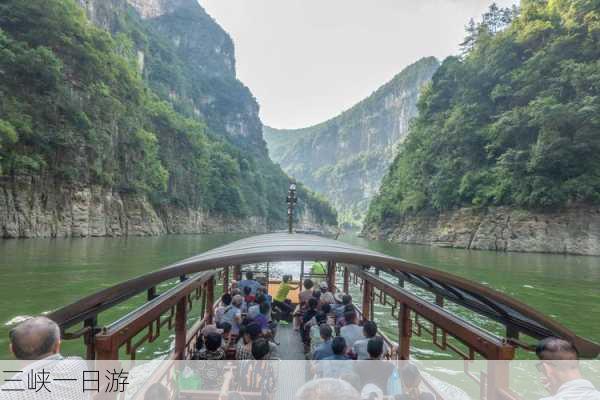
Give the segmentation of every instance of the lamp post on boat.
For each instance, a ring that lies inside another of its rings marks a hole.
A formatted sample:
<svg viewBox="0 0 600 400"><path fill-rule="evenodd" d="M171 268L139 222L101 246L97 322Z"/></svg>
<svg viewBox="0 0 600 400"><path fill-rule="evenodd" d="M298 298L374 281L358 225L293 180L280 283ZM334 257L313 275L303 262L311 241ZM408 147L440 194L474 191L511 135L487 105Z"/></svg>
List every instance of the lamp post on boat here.
<svg viewBox="0 0 600 400"><path fill-rule="evenodd" d="M293 233L293 218L294 208L297 202L296 189L297 188L295 183L290 183L287 199L288 209L288 231L290 234Z"/></svg>

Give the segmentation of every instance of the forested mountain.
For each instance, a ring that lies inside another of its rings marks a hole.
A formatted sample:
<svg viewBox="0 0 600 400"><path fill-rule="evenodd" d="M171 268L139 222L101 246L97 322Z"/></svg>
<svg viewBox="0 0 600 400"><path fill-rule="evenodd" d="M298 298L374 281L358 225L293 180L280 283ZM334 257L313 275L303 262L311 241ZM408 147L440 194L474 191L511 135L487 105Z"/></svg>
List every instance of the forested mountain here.
<svg viewBox="0 0 600 400"><path fill-rule="evenodd" d="M442 215L444 220L453 220L448 212L466 207L482 214L496 215L495 221L480 222L463 230L470 238L460 245L465 247L510 249L519 235L514 232L516 214L504 213L499 216L493 208L499 206L521 210L522 235L539 233L538 241L553 233L555 238L528 248L536 250L573 252L575 247L596 241L594 252L598 252L597 238L598 214L584 207L600 204L600 3L595 0L522 0L519 12L492 7L480 24L470 24L462 56L446 58L419 101L419 115L382 185L380 193L370 206L365 232L373 236L396 237L411 241L407 230L413 231L424 224L414 219L426 215ZM476 244L479 230L494 230L497 225L498 230L488 244ZM447 233L452 226L428 220L439 232L446 229L446 238L440 241L456 242ZM563 218L560 224L551 226L556 220L547 215L567 216L574 206L578 214ZM527 228L524 216L538 213Z"/></svg>
<svg viewBox="0 0 600 400"><path fill-rule="evenodd" d="M397 147L407 134L410 120L416 115L417 98L423 85L428 82L439 65L435 58L429 57L421 60L406 68L390 81L378 89L370 96L335 118L309 128L294 130L277 130L266 127L264 132L272 159L280 164L287 173L303 182L310 188L322 194L337 207L342 222L360 225L367 210L369 202L376 193L382 179L395 156Z"/></svg>
<svg viewBox="0 0 600 400"><path fill-rule="evenodd" d="M268 158L256 101L248 89L236 79L233 43L229 37L194 0L90 0L8 0L0 3L0 165L1 169L0 224L3 237L111 235L193 231L226 230L229 224L260 230L283 226L286 217L285 198L289 178ZM335 224L335 213L328 205L300 187L300 209L311 216L315 223Z"/></svg>

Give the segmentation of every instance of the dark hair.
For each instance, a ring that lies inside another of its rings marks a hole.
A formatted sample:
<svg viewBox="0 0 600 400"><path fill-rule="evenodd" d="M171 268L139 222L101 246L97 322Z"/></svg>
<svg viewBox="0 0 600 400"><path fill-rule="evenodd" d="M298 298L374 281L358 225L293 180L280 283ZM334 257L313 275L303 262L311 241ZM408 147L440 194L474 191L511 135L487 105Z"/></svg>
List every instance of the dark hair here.
<svg viewBox="0 0 600 400"><path fill-rule="evenodd" d="M250 324L246 326L245 333L248 334L253 341L259 337L262 332L262 331L259 324L255 323L250 323Z"/></svg>
<svg viewBox="0 0 600 400"><path fill-rule="evenodd" d="M257 294L255 301L259 305L265 302L266 302L266 296L263 294Z"/></svg>
<svg viewBox="0 0 600 400"><path fill-rule="evenodd" d="M224 333L228 333L231 331L232 327L233 326L229 323L227 322L223 322L219 324L218 328L223 330Z"/></svg>
<svg viewBox="0 0 600 400"><path fill-rule="evenodd" d="M253 280L254 275L252 271L247 271L246 274L246 279L249 280Z"/></svg>
<svg viewBox="0 0 600 400"><path fill-rule="evenodd" d="M305 279L303 284L304 286L307 290L311 289L314 285L313 281L310 279Z"/></svg>
<svg viewBox="0 0 600 400"><path fill-rule="evenodd" d="M246 285L243 289L243 291L246 296L251 294L252 291L251 287L247 286Z"/></svg>
<svg viewBox="0 0 600 400"><path fill-rule="evenodd" d="M562 339L554 337L548 337L538 342L536 349L536 354L539 359L544 360L576 360L580 357L577 350L572 343Z"/></svg>
<svg viewBox="0 0 600 400"><path fill-rule="evenodd" d="M46 317L35 317L24 321L18 325L9 332L9 337L13 353L17 359L26 360L35 360L51 353L60 339L60 328L55 322Z"/></svg>
<svg viewBox="0 0 600 400"><path fill-rule="evenodd" d="M343 355L346 349L346 341L344 337L338 336L333 339L332 344L332 350L335 355Z"/></svg>
<svg viewBox="0 0 600 400"><path fill-rule="evenodd" d="M353 305L352 304L348 304L344 306L344 312L351 312L355 311L355 309Z"/></svg>
<svg viewBox="0 0 600 400"><path fill-rule="evenodd" d="M209 333L205 338L205 345L208 351L216 351L221 346L222 342L222 337L220 334L216 333Z"/></svg>
<svg viewBox="0 0 600 400"><path fill-rule="evenodd" d="M221 302L226 306L230 305L232 300L232 295L229 293L224 293L221 298Z"/></svg>
<svg viewBox="0 0 600 400"><path fill-rule="evenodd" d="M261 360L265 358L270 352L270 347L269 343L266 339L262 338L260 338L252 342L252 354L255 360Z"/></svg>
<svg viewBox="0 0 600 400"><path fill-rule="evenodd" d="M380 358L383 353L384 345L383 339L381 338L373 338L368 341L367 346L367 351L370 357L374 359L376 359Z"/></svg>
<svg viewBox="0 0 600 400"><path fill-rule="evenodd" d="M309 299L308 304L309 309L313 310L317 308L318 304L318 303L317 299L314 298L310 298L312 299Z"/></svg>
<svg viewBox="0 0 600 400"><path fill-rule="evenodd" d="M144 400L163 400L171 398L171 396L168 390L164 385L159 382L155 382L147 389L144 395Z"/></svg>
<svg viewBox="0 0 600 400"><path fill-rule="evenodd" d="M326 303L321 305L321 311L325 314L327 314L331 312L331 305Z"/></svg>
<svg viewBox="0 0 600 400"><path fill-rule="evenodd" d="M264 302L260 304L259 309L260 314L266 315L269 313L270 307L268 303Z"/></svg>
<svg viewBox="0 0 600 400"><path fill-rule="evenodd" d="M317 324L318 325L325 324L327 321L327 316L326 314L322 312L318 312L315 316L315 317Z"/></svg>
<svg viewBox="0 0 600 400"><path fill-rule="evenodd" d="M323 324L319 326L320 335L321 337L326 340L331 338L333 334L333 331L331 327L327 324Z"/></svg>
<svg viewBox="0 0 600 400"><path fill-rule="evenodd" d="M352 297L350 295L346 294L342 296L342 304L345 305L351 304L352 300Z"/></svg>
<svg viewBox="0 0 600 400"><path fill-rule="evenodd" d="M372 338L376 336L378 330L377 325L374 321L365 321L363 325L363 332L365 337L368 338Z"/></svg>
<svg viewBox="0 0 600 400"><path fill-rule="evenodd" d="M352 311L346 311L344 314L344 318L347 324L348 323L356 321L357 315L355 311L354 310Z"/></svg>
<svg viewBox="0 0 600 400"><path fill-rule="evenodd" d="M284 275L282 276L283 282L287 282L286 283L290 281L292 278L292 276L290 275Z"/></svg>
<svg viewBox="0 0 600 400"><path fill-rule="evenodd" d="M321 292L319 291L314 291L313 294L312 298L314 298L318 300L319 300L321 296Z"/></svg>

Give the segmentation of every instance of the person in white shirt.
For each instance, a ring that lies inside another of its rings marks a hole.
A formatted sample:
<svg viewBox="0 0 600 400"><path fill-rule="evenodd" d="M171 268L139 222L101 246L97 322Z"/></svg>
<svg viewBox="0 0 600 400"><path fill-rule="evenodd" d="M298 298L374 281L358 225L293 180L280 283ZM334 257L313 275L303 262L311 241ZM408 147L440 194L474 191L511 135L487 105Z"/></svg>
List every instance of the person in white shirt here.
<svg viewBox="0 0 600 400"><path fill-rule="evenodd" d="M345 339L348 349L351 350L355 342L361 339L364 339L363 330L357 323L357 315L355 311L350 311L345 313L344 317L346 324L340 330L340 335Z"/></svg>
<svg viewBox="0 0 600 400"><path fill-rule="evenodd" d="M550 337L539 342L536 350L536 354L541 361L537 365L538 369L542 375L542 383L551 395L541 400L600 400L600 393L589 380L584 379L579 368L578 355L577 351L573 345L567 341L558 338Z"/></svg>
<svg viewBox="0 0 600 400"><path fill-rule="evenodd" d="M364 339L360 339L356 341L352 347L352 351L356 356L358 360L366 360L370 358L368 351L368 344L369 340L377 337L377 333L378 329L376 323L373 321L366 321L363 325L363 331ZM383 341L383 355L385 356L390 350L389 346Z"/></svg>

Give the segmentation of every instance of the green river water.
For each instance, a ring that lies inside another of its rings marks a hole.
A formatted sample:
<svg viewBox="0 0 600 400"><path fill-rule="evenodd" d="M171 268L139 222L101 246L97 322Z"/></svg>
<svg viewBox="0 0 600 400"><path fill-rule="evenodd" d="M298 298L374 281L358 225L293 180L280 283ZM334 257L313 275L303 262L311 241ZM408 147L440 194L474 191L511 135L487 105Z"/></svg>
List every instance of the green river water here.
<svg viewBox="0 0 600 400"><path fill-rule="evenodd" d="M10 358L8 352L7 335L9 328L25 316L47 312L101 289L135 276L157 269L168 264L242 237L241 235L224 234L220 235L193 235L129 238L6 240L0 241L0 359ZM483 252L394 244L367 240L347 235L342 240L446 271L474 280L511 295L546 313L583 336L600 342L600 257L587 257L556 255ZM106 320L121 314L142 301L140 297L106 314ZM376 309L384 329L392 333L397 330L384 316L386 310ZM438 354L424 343L422 351L417 350L415 356L427 358ZM79 347L72 343L66 347L66 353ZM169 337L164 337L162 346L168 348Z"/></svg>

